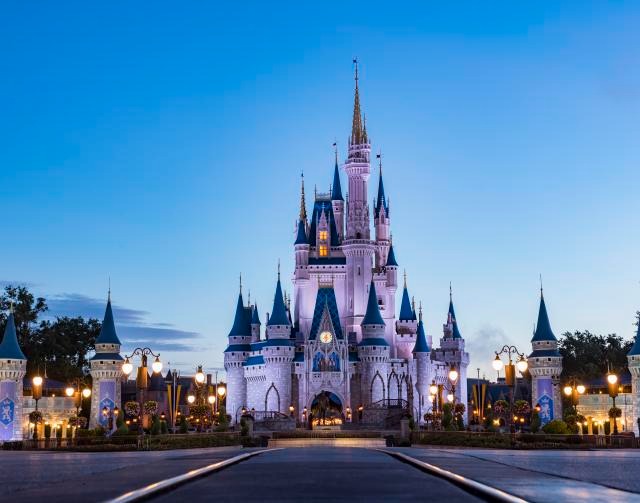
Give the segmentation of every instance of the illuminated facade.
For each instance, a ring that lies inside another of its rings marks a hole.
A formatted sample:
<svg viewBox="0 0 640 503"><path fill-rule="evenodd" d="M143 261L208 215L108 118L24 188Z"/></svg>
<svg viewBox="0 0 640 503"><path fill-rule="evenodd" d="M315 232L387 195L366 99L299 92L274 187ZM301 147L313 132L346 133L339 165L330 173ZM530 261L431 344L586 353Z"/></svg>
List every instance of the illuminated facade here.
<svg viewBox="0 0 640 503"><path fill-rule="evenodd" d="M368 196L371 144L361 110L356 67L354 109L347 157L342 167L348 181L346 200L343 196L337 152L333 172L333 182L328 193L315 193L310 218L307 214L303 179L301 188L300 211L295 230L293 288L292 299L283 294L279 271L272 311L267 317L264 338L256 305L244 304L241 290L238 297L235 316L225 354L225 366L228 378L228 412L235 422L241 409L294 414L302 422L319 410L328 410L336 421L349 420L357 408L384 404L383 400L409 407L419 419L430 408L429 387L433 380L445 385L450 367L454 364L460 375L456 393L457 399L466 398L466 371L469 360L457 323L451 299L439 349L433 349L431 336L426 335L421 315L416 317L415 306L409 296L405 278L400 309L397 315L398 266L390 233L390 204L385 192L380 161L377 192L371 212Z"/></svg>

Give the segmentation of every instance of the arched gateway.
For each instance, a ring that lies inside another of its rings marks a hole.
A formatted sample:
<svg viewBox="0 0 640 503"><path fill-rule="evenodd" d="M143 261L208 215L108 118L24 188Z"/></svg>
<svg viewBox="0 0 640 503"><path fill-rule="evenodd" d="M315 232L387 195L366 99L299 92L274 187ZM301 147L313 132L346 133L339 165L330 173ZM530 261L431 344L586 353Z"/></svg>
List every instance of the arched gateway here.
<svg viewBox="0 0 640 503"><path fill-rule="evenodd" d="M323 426L334 426L341 425L344 421L343 407L342 402L336 394L329 391L322 391L312 399L310 410L311 412L309 419L312 427Z"/></svg>

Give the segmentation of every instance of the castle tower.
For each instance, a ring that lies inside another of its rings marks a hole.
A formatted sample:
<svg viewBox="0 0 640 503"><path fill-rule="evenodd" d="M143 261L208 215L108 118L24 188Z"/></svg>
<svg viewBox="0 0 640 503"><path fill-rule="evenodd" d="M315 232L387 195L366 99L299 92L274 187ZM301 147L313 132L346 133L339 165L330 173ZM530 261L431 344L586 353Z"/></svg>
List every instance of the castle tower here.
<svg viewBox="0 0 640 503"><path fill-rule="evenodd" d="M376 268L380 269L386 265L390 247L390 230L389 207L388 201L385 194L382 175L382 165L381 156L378 156L379 160L379 179L377 196L374 207L374 222L376 237Z"/></svg>
<svg viewBox="0 0 640 503"><path fill-rule="evenodd" d="M228 335L228 345L224 353L224 364L227 376L227 398L226 402L227 412L231 416L233 421L239 420L238 411L246 405L247 395L246 384L243 365L246 361L251 350L250 343L253 337L252 320L253 309L244 307L242 293L242 284L240 279L240 285L233 325Z"/></svg>
<svg viewBox="0 0 640 503"><path fill-rule="evenodd" d="M304 184L304 177L302 177L301 182L300 211L297 227L296 239L294 243L295 255L295 267L293 280L294 290L294 319L299 324L300 319L304 317L309 317L310 313L303 313L305 304L303 300L307 295L308 290L311 286L308 266L310 249L307 220L306 206Z"/></svg>
<svg viewBox="0 0 640 503"><path fill-rule="evenodd" d="M259 317L257 302L252 308L251 331L251 342L260 342L260 329L261 323Z"/></svg>
<svg viewBox="0 0 640 503"><path fill-rule="evenodd" d="M460 333L452 299L452 292L450 286L450 301L447 316L447 321L443 326L443 336L440 340L440 347L434 350L435 359L446 364L446 372L448 372L449 367L453 366L458 370L459 376L456 384L455 391L456 402L466 404L467 402L467 369L469 362L469 355L465 350L465 342ZM467 422L468 410L465 413L465 423Z"/></svg>
<svg viewBox="0 0 640 503"><path fill-rule="evenodd" d="M395 346L397 353L397 358L411 359L413 350L416 343L416 336L418 325L415 314L410 301L407 287L406 272L404 278L404 284L402 297L399 316L396 322L395 333ZM393 256L393 249L392 247L389 256L391 259Z"/></svg>
<svg viewBox="0 0 640 503"><path fill-rule="evenodd" d="M278 266L278 276L272 312L267 323L267 338L262 348L262 354L265 364L266 383L265 410L276 411L287 414L292 401L292 365L295 350L291 335L291 324L283 297L280 278L280 271Z"/></svg>
<svg viewBox="0 0 640 503"><path fill-rule="evenodd" d="M426 336L422 316L422 308L420 305L419 314L419 320L417 326L417 333L414 347L412 352L415 361L416 375L415 386L418 393L418 406L419 422L423 424L423 416L429 405L427 399L429 392L429 387L431 380L431 353Z"/></svg>
<svg viewBox="0 0 640 503"><path fill-rule="evenodd" d="M22 417L23 413L23 380L26 373L27 360L18 343L13 310L11 309L5 326L3 339L0 345L0 442L23 439Z"/></svg>
<svg viewBox="0 0 640 503"><path fill-rule="evenodd" d="M370 145L364 120L361 113L358 83L358 72L357 61L353 62L356 63L354 104L351 136L349 140L348 156L344 168L348 176L348 183L346 237L343 243L343 249L346 259L347 270L346 275L346 327L347 333L355 332L360 340L362 318L367 306L367 286L371 282L372 272L372 261L376 246L370 241L370 221L368 201L368 182L370 175Z"/></svg>
<svg viewBox="0 0 640 503"><path fill-rule="evenodd" d="M639 322L634 344L627 355L628 367L632 377L632 382L633 426L635 434L639 434L637 418L640 418L640 322Z"/></svg>
<svg viewBox="0 0 640 503"><path fill-rule="evenodd" d="M384 337L385 331L385 323L381 315L378 303L378 299L374 282L370 282L366 313L362 322L362 339L358 345L358 355L360 360L361 376L361 396L364 404L374 403L387 397L387 380L390 352L390 346Z"/></svg>
<svg viewBox="0 0 640 503"><path fill-rule="evenodd" d="M553 420L562 418L562 406L560 390L560 375L562 371L562 357L558 350L558 342L551 328L544 299L542 287L540 293L540 301L538 319L535 332L531 341L533 350L528 359L528 368L532 378L532 407L539 405L541 409L539 415L542 426Z"/></svg>
<svg viewBox="0 0 640 503"><path fill-rule="evenodd" d="M331 193L331 197L334 217L337 229L337 233L341 242L344 238L344 199L342 194L338 163L337 150L336 148L335 157L335 161L333 181Z"/></svg>
<svg viewBox="0 0 640 503"><path fill-rule="evenodd" d="M91 411L89 423L89 428L100 426L108 428L109 417L116 406L122 410L121 397L122 367L123 359L120 353L121 343L116 332L109 291L106 309L100 333L95 344L95 354L90 361L90 372L92 379ZM108 412L105 416L102 410L106 408ZM116 428L116 423L114 419L112 427Z"/></svg>

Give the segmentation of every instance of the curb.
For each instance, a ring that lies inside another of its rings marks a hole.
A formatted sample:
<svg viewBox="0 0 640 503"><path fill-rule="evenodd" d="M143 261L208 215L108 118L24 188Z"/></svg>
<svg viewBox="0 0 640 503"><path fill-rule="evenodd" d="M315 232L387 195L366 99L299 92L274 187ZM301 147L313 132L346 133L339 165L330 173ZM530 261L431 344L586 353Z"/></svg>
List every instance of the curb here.
<svg viewBox="0 0 640 503"><path fill-rule="evenodd" d="M467 478L453 472L438 467L406 455L400 452L385 450L387 449L375 449L379 451L391 456L420 470L448 481L468 492L473 494L487 501L495 502L514 503L526 503L528 501L498 489Z"/></svg>
<svg viewBox="0 0 640 503"><path fill-rule="evenodd" d="M205 476L222 470L228 467L263 453L280 449L276 448L274 449L265 449L243 454L190 471L181 475L155 482L142 488L131 491L109 500L105 503L122 503L135 502L147 500L162 493L170 491L180 486Z"/></svg>

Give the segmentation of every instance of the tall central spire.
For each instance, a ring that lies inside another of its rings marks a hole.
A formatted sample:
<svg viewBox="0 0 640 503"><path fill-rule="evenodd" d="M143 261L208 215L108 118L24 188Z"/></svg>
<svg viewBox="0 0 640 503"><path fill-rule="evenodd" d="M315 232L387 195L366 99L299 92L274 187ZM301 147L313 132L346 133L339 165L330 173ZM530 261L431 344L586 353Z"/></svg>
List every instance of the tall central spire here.
<svg viewBox="0 0 640 503"><path fill-rule="evenodd" d="M356 145L366 143L366 134L364 129L359 97L358 78L358 63L357 58L354 58L353 62L355 66L355 89L354 104L351 139L351 144Z"/></svg>
<svg viewBox="0 0 640 503"><path fill-rule="evenodd" d="M302 172L301 177L301 190L300 211L300 221L301 221L305 222L307 217L306 208L305 196L304 183L304 175Z"/></svg>

